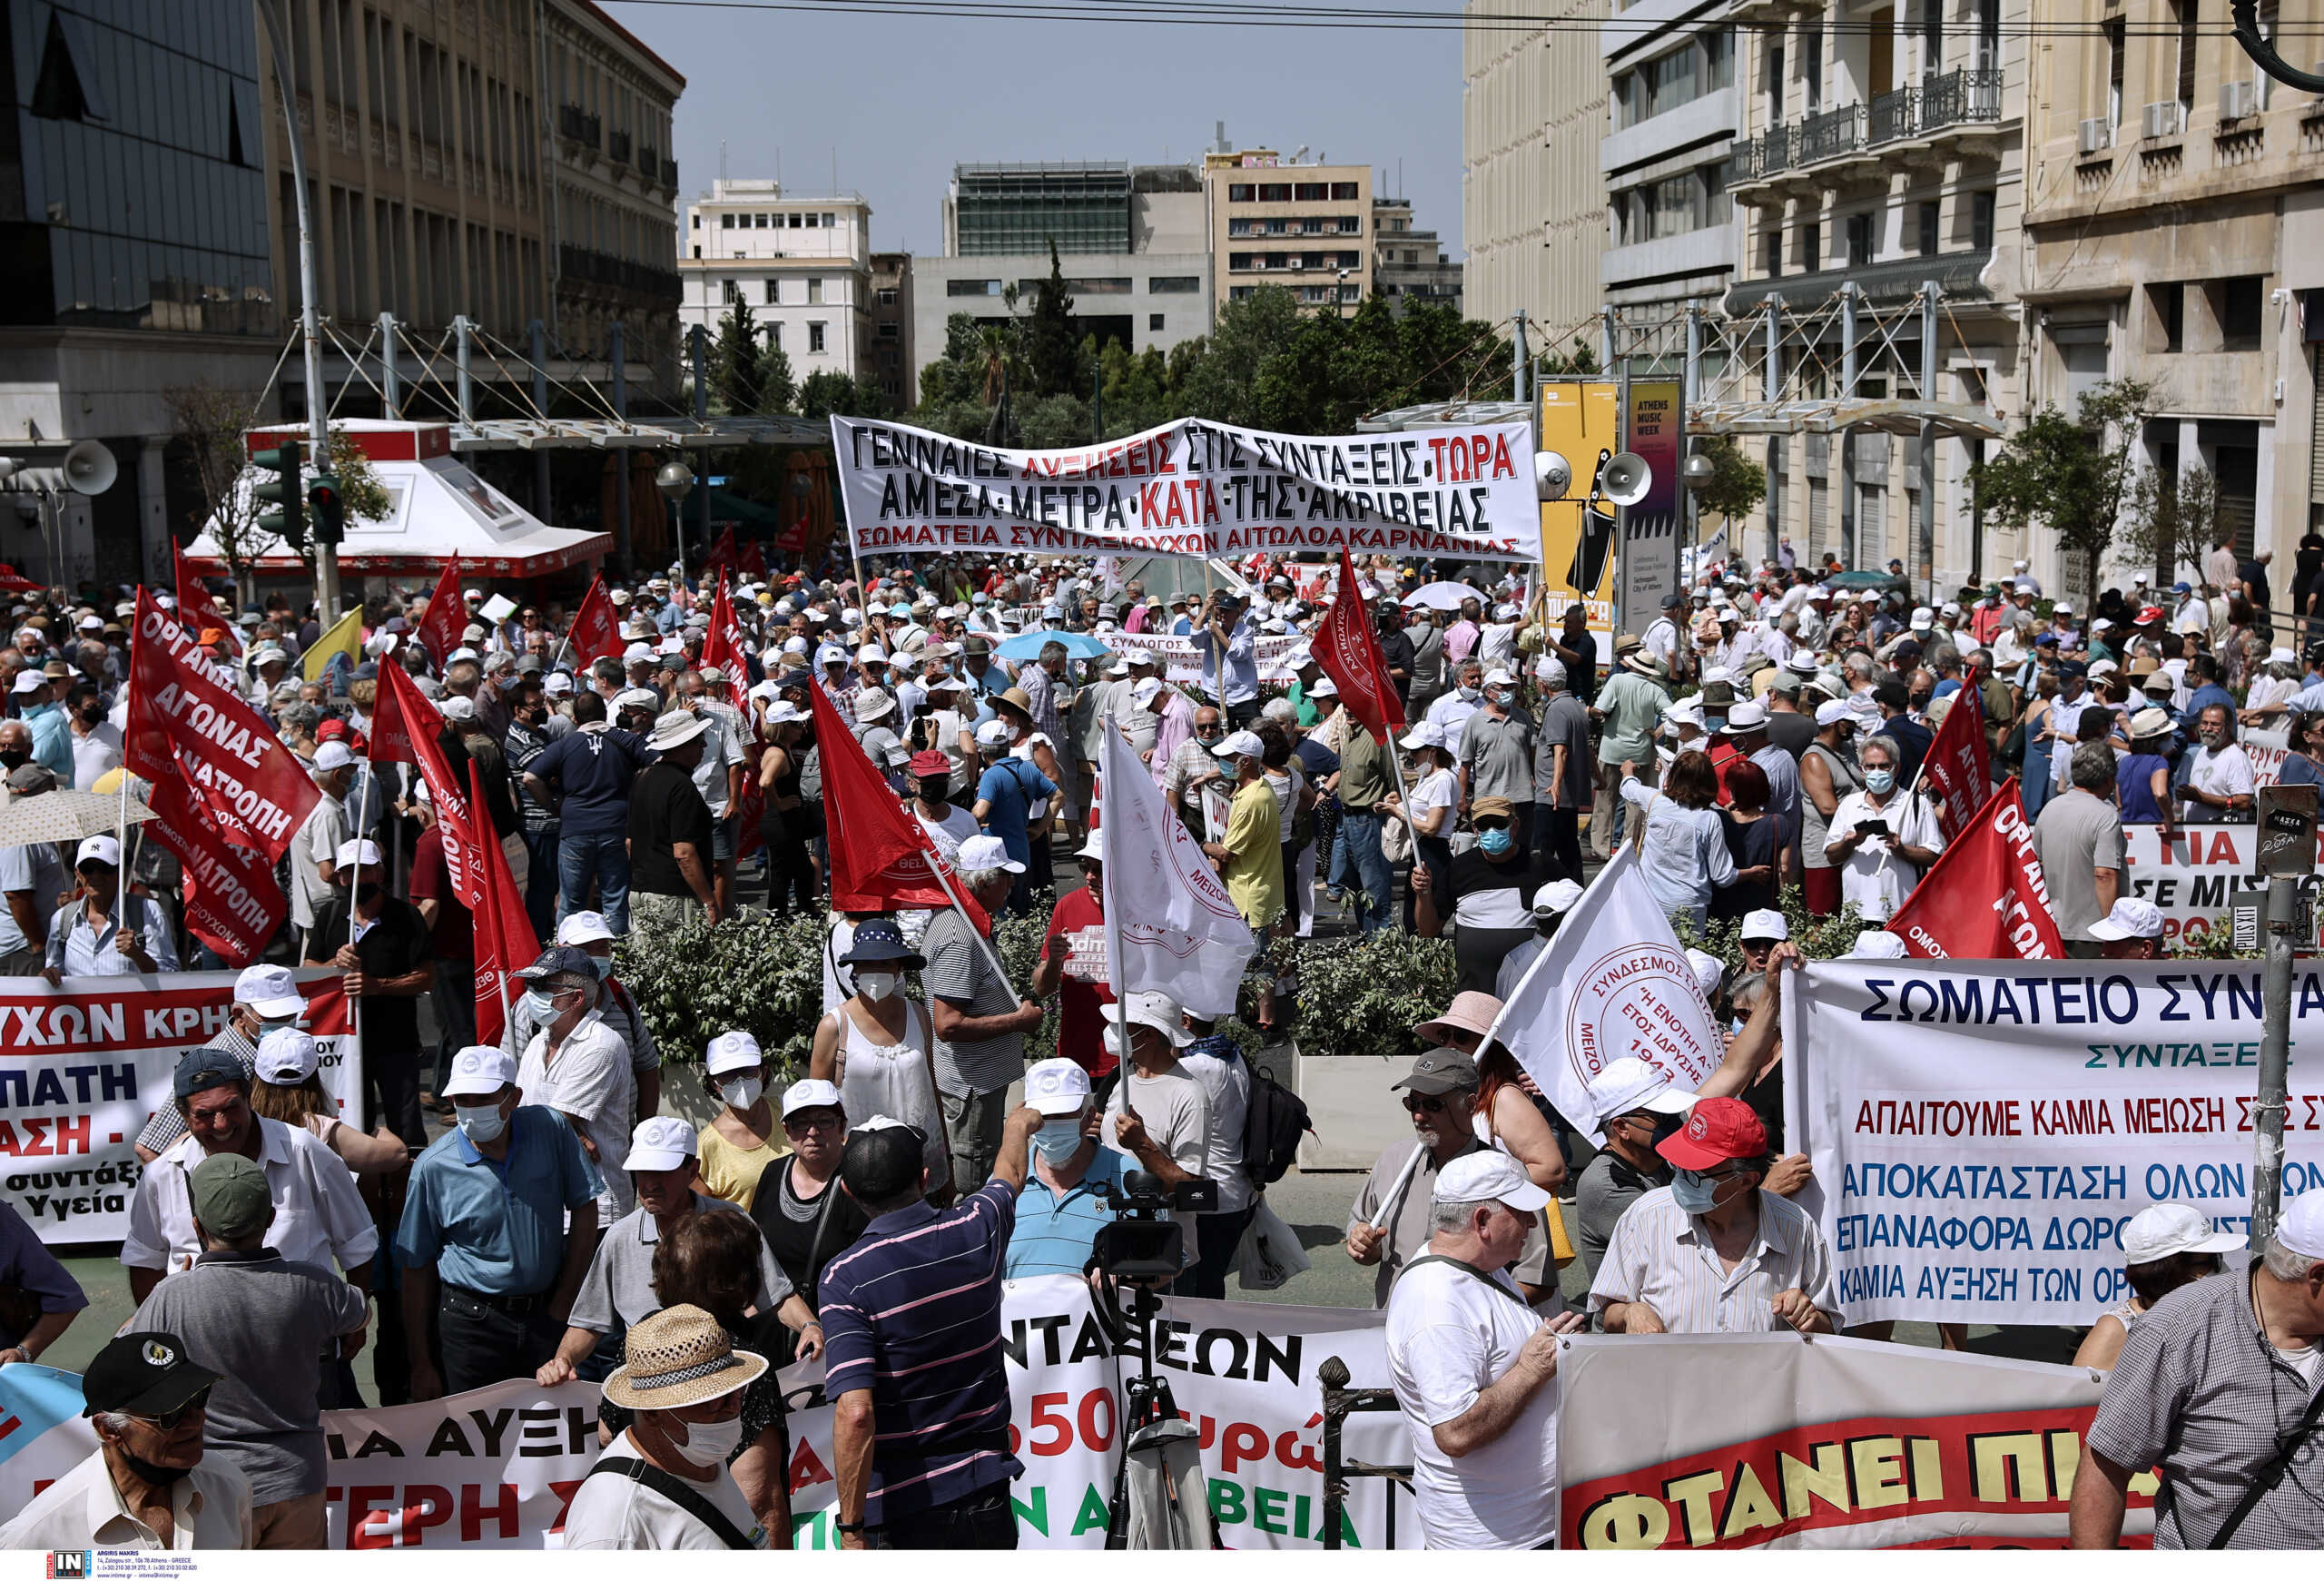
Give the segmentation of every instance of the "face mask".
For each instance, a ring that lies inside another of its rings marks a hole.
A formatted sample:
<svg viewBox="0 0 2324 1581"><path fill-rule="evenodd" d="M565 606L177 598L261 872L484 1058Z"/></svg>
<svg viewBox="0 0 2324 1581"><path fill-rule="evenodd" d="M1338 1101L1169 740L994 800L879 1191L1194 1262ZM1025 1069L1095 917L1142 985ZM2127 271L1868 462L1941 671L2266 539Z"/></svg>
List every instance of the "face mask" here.
<svg viewBox="0 0 2324 1581"><path fill-rule="evenodd" d="M1868 791L1876 795L1886 795L1893 790L1895 784L1895 776L1892 771L1884 769L1866 769L1865 774L1866 786Z"/></svg>
<svg viewBox="0 0 2324 1581"><path fill-rule="evenodd" d="M523 998L527 1010L533 1017L537 1024L545 1025L553 1022L556 1015L553 994L539 989L527 989Z"/></svg>
<svg viewBox="0 0 2324 1581"><path fill-rule="evenodd" d="M355 893L359 904L369 904L377 899L380 893L380 885L376 883L363 883L356 886Z"/></svg>
<svg viewBox="0 0 2324 1581"><path fill-rule="evenodd" d="M1499 689L1494 689L1484 692L1484 701L1495 707L1505 707L1507 702L1507 693Z"/></svg>
<svg viewBox="0 0 2324 1581"><path fill-rule="evenodd" d="M46 702L37 705L26 706L20 709L20 716L26 718L41 717L57 709L59 705L54 702Z"/></svg>
<svg viewBox="0 0 2324 1581"><path fill-rule="evenodd" d="M78 716L83 725L93 726L102 723L105 717L105 712L102 707L89 707L82 709Z"/></svg>
<svg viewBox="0 0 2324 1581"><path fill-rule="evenodd" d="M506 1117L497 1103L484 1105L455 1104L457 1122L463 1135L473 1144L487 1143L498 1138L506 1128Z"/></svg>
<svg viewBox="0 0 2324 1581"><path fill-rule="evenodd" d="M1717 1204L1718 1182L1690 1171L1679 1170L1675 1172L1670 1187L1674 1201L1687 1213L1698 1215L1712 1211Z"/></svg>
<svg viewBox="0 0 2324 1581"><path fill-rule="evenodd" d="M192 1467L164 1467L156 1465L124 1452L121 1458L133 1474L149 1486L165 1487L173 1485L189 1475Z"/></svg>
<svg viewBox="0 0 2324 1581"><path fill-rule="evenodd" d="M741 1442L743 1426L742 1416L738 1415L718 1422L694 1421L684 1424L687 1438L684 1443L674 1446L679 1454L694 1465L706 1467L723 1465Z"/></svg>
<svg viewBox="0 0 2324 1581"><path fill-rule="evenodd" d="M948 799L950 792L950 782L947 776L922 776L920 782L920 795L925 803L941 803Z"/></svg>
<svg viewBox="0 0 2324 1581"><path fill-rule="evenodd" d="M609 955L602 957L594 956L590 957L591 969L598 981L602 983L609 979L615 963Z"/></svg>
<svg viewBox="0 0 2324 1581"><path fill-rule="evenodd" d="M1033 1141L1042 1158L1053 1166L1062 1165L1077 1152L1083 1140L1078 1117L1048 1121L1034 1134Z"/></svg>
<svg viewBox="0 0 2324 1581"><path fill-rule="evenodd" d="M1464 701L1476 701L1479 696L1479 688L1466 685L1459 685L1457 688L1458 695Z"/></svg>
<svg viewBox="0 0 2324 1581"><path fill-rule="evenodd" d="M728 1104L738 1111L747 1111L754 1105L763 1090L763 1082L759 1077L752 1076L727 1080L717 1084L720 1093Z"/></svg>
<svg viewBox="0 0 2324 1581"><path fill-rule="evenodd" d="M10 772L30 760L29 751L12 748L0 752L0 766L5 766Z"/></svg>
<svg viewBox="0 0 2324 1581"><path fill-rule="evenodd" d="M1482 832L1479 835L1479 848L1489 855L1499 855L1508 853L1513 846L1513 837L1511 831L1506 828L1492 828Z"/></svg>
<svg viewBox="0 0 2324 1581"><path fill-rule="evenodd" d="M855 973L855 983L859 993L867 999L877 1001L886 999L896 993L901 981L899 973L888 972L862 971Z"/></svg>

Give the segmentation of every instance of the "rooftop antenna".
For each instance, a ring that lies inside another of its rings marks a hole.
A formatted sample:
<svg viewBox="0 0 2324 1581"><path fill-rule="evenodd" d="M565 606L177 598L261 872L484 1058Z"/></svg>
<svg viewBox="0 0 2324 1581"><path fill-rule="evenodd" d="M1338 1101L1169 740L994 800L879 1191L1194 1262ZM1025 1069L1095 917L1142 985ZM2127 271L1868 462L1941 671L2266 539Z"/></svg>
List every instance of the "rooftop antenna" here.
<svg viewBox="0 0 2324 1581"><path fill-rule="evenodd" d="M1228 151L1226 131L1226 124L1223 119L1215 122L1215 152L1223 153Z"/></svg>
<svg viewBox="0 0 2324 1581"><path fill-rule="evenodd" d="M720 157L719 173L721 183L726 181L728 175L727 154L727 140L722 139L720 143Z"/></svg>
<svg viewBox="0 0 2324 1581"><path fill-rule="evenodd" d="M832 176L832 188L834 198L838 197L840 191L836 163L836 150L835 143L832 146L831 154Z"/></svg>

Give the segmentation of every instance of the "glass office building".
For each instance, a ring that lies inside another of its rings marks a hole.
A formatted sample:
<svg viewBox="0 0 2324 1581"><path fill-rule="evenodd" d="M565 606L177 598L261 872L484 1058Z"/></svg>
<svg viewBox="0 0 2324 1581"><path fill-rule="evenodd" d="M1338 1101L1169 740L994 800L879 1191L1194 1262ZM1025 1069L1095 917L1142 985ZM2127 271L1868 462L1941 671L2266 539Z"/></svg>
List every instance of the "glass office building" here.
<svg viewBox="0 0 2324 1581"><path fill-rule="evenodd" d="M956 165L952 198L955 256L966 257L1045 253L1053 242L1059 253L1128 253L1131 250L1133 175L1128 163L1098 162L1086 163L1010 163Z"/></svg>

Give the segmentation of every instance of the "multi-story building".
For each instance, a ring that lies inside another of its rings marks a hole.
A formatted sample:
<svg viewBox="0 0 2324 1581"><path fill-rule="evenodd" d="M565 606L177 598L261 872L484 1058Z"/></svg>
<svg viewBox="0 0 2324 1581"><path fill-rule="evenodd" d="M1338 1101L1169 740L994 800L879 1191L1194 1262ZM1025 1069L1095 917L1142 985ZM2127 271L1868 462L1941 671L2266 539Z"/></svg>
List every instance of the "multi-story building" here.
<svg viewBox="0 0 2324 1581"><path fill-rule="evenodd" d="M1210 232L1202 178L1193 167L1091 161L1054 163L960 164L956 167L942 209L943 257L914 257L910 333L911 390L916 391L921 369L945 353L947 320L962 311L983 322L1009 317L1008 294L1014 291L1021 315L1051 271L1050 250L1054 245L1081 333L1137 351L1168 349L1209 331L1213 272Z"/></svg>
<svg viewBox="0 0 2324 1581"><path fill-rule="evenodd" d="M1599 153L1610 206L1606 251L1600 261L1606 301L1638 316L1718 306L1736 265L1737 238L1728 185L1729 145L1738 122L1732 31L1726 22L1727 0L1647 0L1616 15L1600 29L1610 86L1610 120Z"/></svg>
<svg viewBox="0 0 2324 1581"><path fill-rule="evenodd" d="M2040 106L2026 136L2027 202L2019 290L2029 306L2026 406L2074 410L2081 392L2109 378L2150 383L2159 414L2134 440L2166 478L2207 468L2217 488L2217 523L2242 553L2270 547L2286 576L2295 541L2324 515L2324 464L2317 457L2324 374L2324 222L2314 181L2324 149L2324 101L2273 84L2193 0L2134 8L2076 0L2057 13L2058 33L2035 40L2028 104ZM2030 546L2054 586L2081 592L2082 565L2052 560L2039 541ZM2316 13L2284 8L2285 54L2305 65L2319 52L2288 42ZM2169 582L2194 569L2132 564L2124 553L2101 569L2108 580L2142 568Z"/></svg>
<svg viewBox="0 0 2324 1581"><path fill-rule="evenodd" d="M714 181L710 193L686 204L679 272L684 282L683 319L713 331L737 302L746 301L774 347L785 352L795 381L822 371L850 378L872 370L872 255L869 243L870 204L861 196L786 197L773 179Z"/></svg>
<svg viewBox="0 0 2324 1581"><path fill-rule="evenodd" d="M119 584L168 576L171 535L191 536L202 503L198 487L167 459L174 425L168 391L205 382L226 390L258 390L282 348L277 269L270 257L264 141L277 116L261 105L256 18L249 0L174 0L163 6L127 8L89 0L10 0L2 7L12 68L1 76L0 208L11 234L8 289L0 295L0 453L24 469L56 467L66 445L95 440L112 451L118 479L97 495L0 493L0 558L46 582Z"/></svg>
<svg viewBox="0 0 2324 1581"><path fill-rule="evenodd" d="M1372 205L1374 268L1372 288L1386 299L1399 316L1415 305L1432 302L1447 304L1457 313L1462 308L1462 265L1447 258L1436 230L1415 227L1409 198L1375 196Z"/></svg>
<svg viewBox="0 0 2324 1581"><path fill-rule="evenodd" d="M1203 179L1208 194L1215 301L1219 305L1249 295L1262 285L1284 286L1308 311L1349 311L1372 291L1374 255L1366 238L1374 173L1369 166L1289 163L1273 150L1210 151L1204 155Z"/></svg>
<svg viewBox="0 0 2324 1581"><path fill-rule="evenodd" d="M1589 329L1601 308L1599 258L1607 242L1607 203L1600 160L1606 132L1608 82L1595 26L1610 13L1606 0L1469 0L1462 39L1464 309L1470 317L1502 323L1521 308L1533 321L1536 346Z"/></svg>
<svg viewBox="0 0 2324 1581"><path fill-rule="evenodd" d="M916 404L917 392L909 387L912 373L913 258L910 252L889 252L872 254L872 357L869 370L892 410L905 410Z"/></svg>
<svg viewBox="0 0 2324 1581"><path fill-rule="evenodd" d="M1779 385L1786 397L1828 403L1855 400L1912 403L1859 425L1775 437L1768 442L1768 537L1789 539L1803 564L1829 548L1856 568L1902 561L1912 578L1941 592L1988 573L2011 546L1988 544L1965 475L1984 442L1966 434L2021 412L2016 249L2023 188L2022 127L2026 99L2025 0L1961 0L1914 9L1890 4L1844 10L1837 0L1803 12L1794 0L1734 0L1728 10L1748 64L1738 83L1743 122L1731 155L1728 193L1742 211L1738 265L1725 306L1738 339L1777 301L1785 343ZM1924 368L1921 304L1933 282L1935 358ZM1945 434L1933 444L1934 479L1924 478L1923 420ZM1857 331L1852 349L1841 331L1852 321Z"/></svg>
<svg viewBox="0 0 2324 1581"><path fill-rule="evenodd" d="M607 359L612 322L622 321L630 378L664 391L675 391L679 363L679 280L671 263L676 231L672 204L678 185L671 118L685 80L591 0L545 0L543 106L555 124L551 138L553 184L545 218L555 309L553 353L597 364Z"/></svg>

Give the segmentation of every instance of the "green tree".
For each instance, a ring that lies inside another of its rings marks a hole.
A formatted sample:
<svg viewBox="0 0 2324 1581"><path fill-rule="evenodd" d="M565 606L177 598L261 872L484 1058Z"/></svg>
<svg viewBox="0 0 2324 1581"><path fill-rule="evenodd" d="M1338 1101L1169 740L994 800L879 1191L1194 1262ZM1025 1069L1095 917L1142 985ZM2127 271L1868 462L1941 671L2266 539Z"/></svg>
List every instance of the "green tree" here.
<svg viewBox="0 0 2324 1581"><path fill-rule="evenodd" d="M1050 242L1051 274L1039 283L1023 333L1023 353L1029 381L1029 394L1039 398L1077 393L1080 366L1073 322L1074 299L1068 294L1054 240Z"/></svg>
<svg viewBox="0 0 2324 1581"><path fill-rule="evenodd" d="M799 394L800 415L811 420L821 420L830 416L869 417L882 415L886 404L877 385L868 378L853 379L835 371L821 371L810 375Z"/></svg>
<svg viewBox="0 0 2324 1581"><path fill-rule="evenodd" d="M1696 453L1710 460L1714 469L1710 481L1697 493L1700 510L1716 514L1732 523L1738 523L1760 505L1768 494L1765 467L1749 459L1732 438L1721 435L1706 438L1696 444ZM1739 537L1730 537L1730 542L1739 543Z"/></svg>
<svg viewBox="0 0 2324 1581"><path fill-rule="evenodd" d="M2049 404L2004 441L1998 453L1971 470L1979 500L2001 527L2018 530L2035 521L2055 534L2063 551L2083 557L2090 586L2097 586L2100 562L2122 527L2137 535L2152 530L2138 514L2153 509L2138 488L2137 440L2153 409L2153 389L2142 380L2107 380L2083 393L2073 418Z"/></svg>
<svg viewBox="0 0 2324 1581"><path fill-rule="evenodd" d="M713 401L727 415L758 414L765 397L763 352L751 304L740 295L719 321L710 372Z"/></svg>

